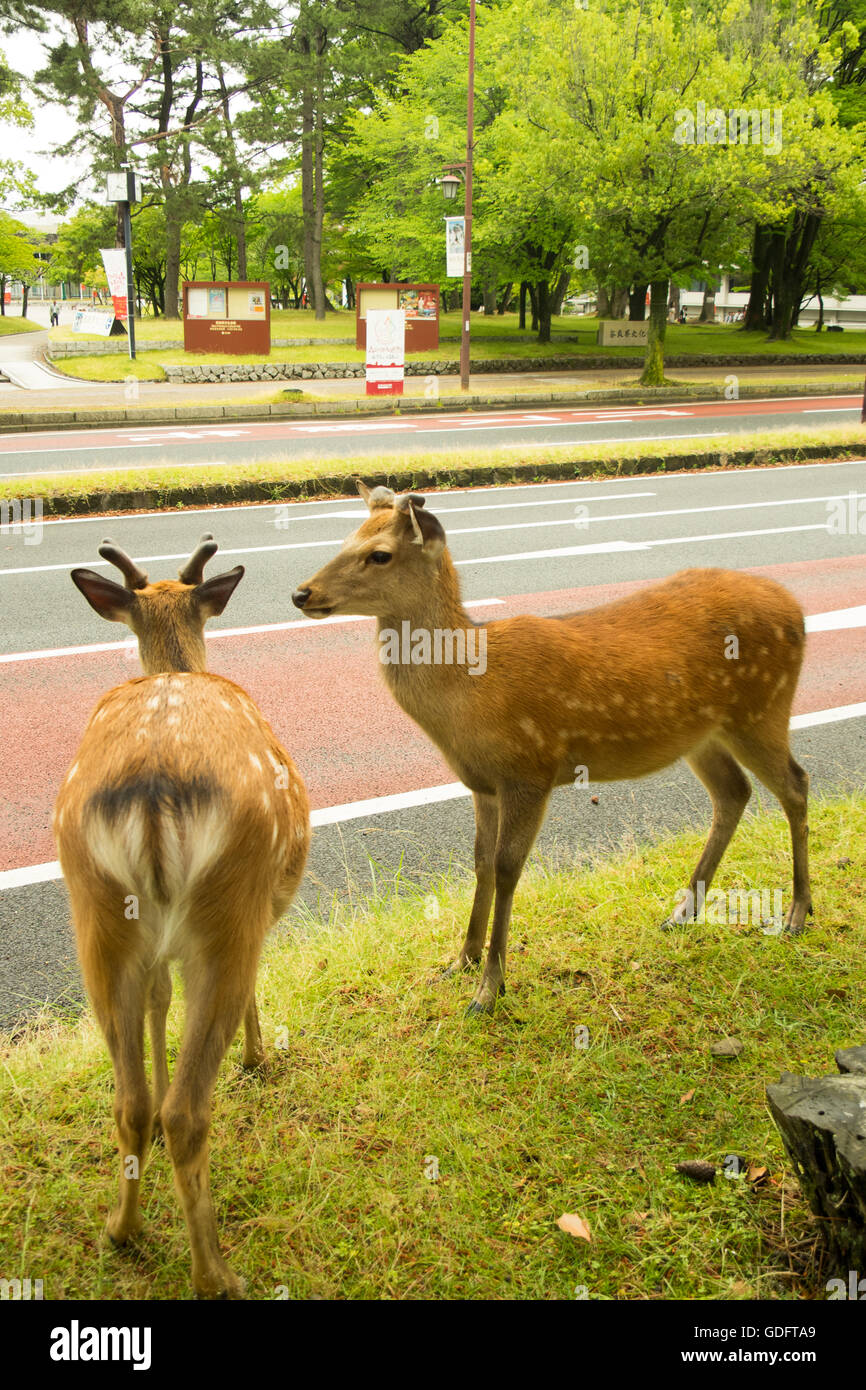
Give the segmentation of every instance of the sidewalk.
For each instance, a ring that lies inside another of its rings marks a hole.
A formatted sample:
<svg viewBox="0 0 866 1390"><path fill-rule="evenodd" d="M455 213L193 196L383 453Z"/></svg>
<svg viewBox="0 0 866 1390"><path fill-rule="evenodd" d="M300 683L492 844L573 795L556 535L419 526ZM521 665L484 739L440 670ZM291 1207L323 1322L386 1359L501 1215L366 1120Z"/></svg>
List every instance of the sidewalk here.
<svg viewBox="0 0 866 1390"><path fill-rule="evenodd" d="M672 372L676 387L641 388L635 368L584 371L473 374L468 399L461 394L458 376L437 377L438 395L428 395L424 377L407 377L403 397L369 398L358 378L303 381L304 402L268 404L279 400L285 385L276 381L206 384L69 382L69 387L25 390L0 381L0 427L61 423L64 416L83 424L90 414L115 419L194 418L198 415L219 418L230 412L248 416L325 414L331 404L335 413L345 413L356 402L358 410L390 411L411 400L415 408L464 408L479 405L578 403L585 393L594 393L594 398L645 400L688 398L691 394L722 397L732 375L736 377L740 392L776 394L801 390L807 383L820 390L834 386L855 394L862 384L863 366L817 365L776 367L766 362L754 366L677 368ZM0 371L8 344L0 339ZM27 338L44 341L47 336L36 332Z"/></svg>

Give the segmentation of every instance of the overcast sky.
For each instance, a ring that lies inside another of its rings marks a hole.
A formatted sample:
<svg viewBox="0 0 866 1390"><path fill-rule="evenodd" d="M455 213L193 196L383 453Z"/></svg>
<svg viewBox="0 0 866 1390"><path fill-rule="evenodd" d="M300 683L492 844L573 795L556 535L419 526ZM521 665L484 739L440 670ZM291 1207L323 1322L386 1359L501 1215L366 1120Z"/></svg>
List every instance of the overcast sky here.
<svg viewBox="0 0 866 1390"><path fill-rule="evenodd" d="M35 174L40 193L55 192L73 183L82 184L82 197L97 194L93 182L88 183L89 161L86 155L62 159L49 153L52 147L66 142L75 134L76 123L64 106L56 104L40 104L32 94L26 94L34 119L33 128L27 131L0 121L0 147L6 155L26 165ZM4 54L10 67L24 74L32 73L44 65L45 51L39 37L30 32L21 31L2 38Z"/></svg>

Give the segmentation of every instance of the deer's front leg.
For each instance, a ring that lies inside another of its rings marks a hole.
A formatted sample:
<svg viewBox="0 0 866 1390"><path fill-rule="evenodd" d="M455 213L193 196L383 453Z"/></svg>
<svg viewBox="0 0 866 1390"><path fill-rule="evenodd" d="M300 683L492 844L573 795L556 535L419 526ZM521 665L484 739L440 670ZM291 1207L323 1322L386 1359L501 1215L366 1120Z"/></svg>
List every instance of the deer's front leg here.
<svg viewBox="0 0 866 1390"><path fill-rule="evenodd" d="M494 861L499 819L498 798L494 795L473 793L476 820L475 857L476 888L466 936L458 957L443 973L447 977L468 969L479 962L483 954L495 885Z"/></svg>
<svg viewBox="0 0 866 1390"><path fill-rule="evenodd" d="M519 784L502 789L499 798L499 822L494 861L495 902L492 931L484 974L474 999L468 1008L469 1013L492 1012L498 995L504 993L506 950L514 893L525 863L536 837L545 813L549 792Z"/></svg>

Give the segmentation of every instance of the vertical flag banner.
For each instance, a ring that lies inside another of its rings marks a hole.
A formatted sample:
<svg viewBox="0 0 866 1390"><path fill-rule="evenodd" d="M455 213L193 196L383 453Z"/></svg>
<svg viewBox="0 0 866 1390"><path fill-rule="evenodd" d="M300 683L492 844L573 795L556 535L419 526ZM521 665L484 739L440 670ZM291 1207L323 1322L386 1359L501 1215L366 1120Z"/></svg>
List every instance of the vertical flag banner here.
<svg viewBox="0 0 866 1390"><path fill-rule="evenodd" d="M405 349L405 311L401 309L369 309L366 316L366 395L403 394Z"/></svg>
<svg viewBox="0 0 866 1390"><path fill-rule="evenodd" d="M446 276L451 277L462 277L464 273L465 247L465 217L446 217Z"/></svg>
<svg viewBox="0 0 866 1390"><path fill-rule="evenodd" d="M101 255L114 305L115 317L119 319L127 318L127 278L126 253L123 248L101 249Z"/></svg>

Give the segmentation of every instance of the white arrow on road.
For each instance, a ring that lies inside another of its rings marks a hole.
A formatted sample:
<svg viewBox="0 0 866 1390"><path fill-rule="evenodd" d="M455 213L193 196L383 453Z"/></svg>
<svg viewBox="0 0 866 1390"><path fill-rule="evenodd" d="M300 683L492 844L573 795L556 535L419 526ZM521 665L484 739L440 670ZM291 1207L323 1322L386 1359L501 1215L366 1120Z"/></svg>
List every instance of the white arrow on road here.
<svg viewBox="0 0 866 1390"><path fill-rule="evenodd" d="M234 429L214 428L205 430L154 431L134 433L130 432L118 432L121 438L125 438L132 443L136 443L158 441L166 439L178 439L197 440L214 436L226 438L230 438L249 434L249 429Z"/></svg>

